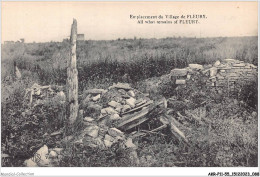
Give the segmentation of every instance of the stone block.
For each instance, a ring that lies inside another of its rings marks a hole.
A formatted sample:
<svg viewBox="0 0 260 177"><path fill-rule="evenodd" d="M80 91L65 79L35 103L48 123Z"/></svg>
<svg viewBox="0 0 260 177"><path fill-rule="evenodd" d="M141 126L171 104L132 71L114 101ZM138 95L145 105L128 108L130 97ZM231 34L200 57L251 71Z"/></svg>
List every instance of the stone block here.
<svg viewBox="0 0 260 177"><path fill-rule="evenodd" d="M224 59L224 62L231 63L239 63L240 61L239 60L231 59Z"/></svg>
<svg viewBox="0 0 260 177"><path fill-rule="evenodd" d="M135 144L134 145L131 138L128 138L125 143L126 147L128 148L135 149L136 151L137 147Z"/></svg>
<svg viewBox="0 0 260 177"><path fill-rule="evenodd" d="M93 97L92 98L93 101L98 101L101 97L101 95L99 94Z"/></svg>
<svg viewBox="0 0 260 177"><path fill-rule="evenodd" d="M236 67L245 67L245 63L235 63L231 66Z"/></svg>
<svg viewBox="0 0 260 177"><path fill-rule="evenodd" d="M186 84L186 80L176 80L176 84L178 85L182 85Z"/></svg>
<svg viewBox="0 0 260 177"><path fill-rule="evenodd" d="M176 68L172 70L171 71L171 75L174 76L186 76L188 71L186 68L180 69Z"/></svg>
<svg viewBox="0 0 260 177"><path fill-rule="evenodd" d="M120 114L114 114L110 116L110 120L118 120L122 118L118 115Z"/></svg>
<svg viewBox="0 0 260 177"><path fill-rule="evenodd" d="M86 117L82 120L88 122L92 122L96 119L94 119L90 117Z"/></svg>
<svg viewBox="0 0 260 177"><path fill-rule="evenodd" d="M110 114L108 115L119 113L116 111L111 107L106 107L108 108L103 108L101 111L102 114Z"/></svg>
<svg viewBox="0 0 260 177"><path fill-rule="evenodd" d="M87 89L89 90L85 90L83 93L87 95L90 94L103 94L107 92L107 90L101 89Z"/></svg>
<svg viewBox="0 0 260 177"><path fill-rule="evenodd" d="M216 67L212 67L211 69L210 67L210 77L212 77L216 75L217 73L217 68Z"/></svg>
<svg viewBox="0 0 260 177"><path fill-rule="evenodd" d="M221 63L218 59L214 64L214 66L219 66Z"/></svg>
<svg viewBox="0 0 260 177"><path fill-rule="evenodd" d="M136 99L135 99L131 97L132 98L130 98L126 100L126 104L130 106L131 108L135 107L135 105Z"/></svg>
<svg viewBox="0 0 260 177"><path fill-rule="evenodd" d="M252 64L250 64L250 67L256 69L258 67Z"/></svg>
<svg viewBox="0 0 260 177"><path fill-rule="evenodd" d="M203 70L204 69L202 65L196 64L189 64L189 68L199 70Z"/></svg>
<svg viewBox="0 0 260 177"><path fill-rule="evenodd" d="M106 134L104 139L104 143L106 147L111 147L115 140L112 136Z"/></svg>
<svg viewBox="0 0 260 177"><path fill-rule="evenodd" d="M107 104L110 106L114 108L120 107L123 106L119 103L115 101L111 101Z"/></svg>
<svg viewBox="0 0 260 177"><path fill-rule="evenodd" d="M135 97L135 94L133 90L129 90L128 93L129 96L134 97Z"/></svg>
<svg viewBox="0 0 260 177"><path fill-rule="evenodd" d="M121 136L122 138L124 135L124 133L116 128L111 128L108 130L108 134L113 137Z"/></svg>
<svg viewBox="0 0 260 177"><path fill-rule="evenodd" d="M86 127L84 130L84 134L90 136L94 138L98 137L99 127L95 125L93 125Z"/></svg>
<svg viewBox="0 0 260 177"><path fill-rule="evenodd" d="M122 110L122 112L125 112L131 109L132 108L128 105L123 105Z"/></svg>

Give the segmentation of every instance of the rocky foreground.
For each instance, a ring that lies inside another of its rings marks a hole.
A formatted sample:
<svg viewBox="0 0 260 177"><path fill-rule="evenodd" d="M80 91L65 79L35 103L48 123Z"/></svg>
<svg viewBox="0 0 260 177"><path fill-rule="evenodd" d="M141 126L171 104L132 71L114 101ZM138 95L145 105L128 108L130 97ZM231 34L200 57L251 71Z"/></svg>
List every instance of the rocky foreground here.
<svg viewBox="0 0 260 177"><path fill-rule="evenodd" d="M156 133L161 130L165 129L169 130L167 135L177 139L189 145L188 139L185 134L179 127L181 127L179 120L172 116L175 110L169 108L168 103L172 107L184 104L188 104L189 100L181 102L173 98L165 99L164 97L152 100L149 94L140 92L139 90L133 88L127 83L117 83L106 89L95 88L84 90L82 95L79 95L79 116L77 122L79 126L76 132L68 136L65 127L53 132L46 132L42 137L46 139L51 139L55 141L54 145L50 148L45 144L40 147L31 158L24 161L24 165L28 167L47 166L57 166L62 158L66 151L63 147L82 145L94 148L105 149L111 148L116 143L121 143L122 148L129 149L129 156L133 163L138 164L140 160L137 155L136 151L138 147L135 143L135 138L144 136L149 133ZM222 62L218 61L212 65L203 66L196 64L191 64L185 68L175 68L168 74L161 77L160 82L153 83L153 86L163 84L164 79L171 82L176 86L175 90L182 89L190 82L195 82L195 77L206 77L207 81L204 83L211 89L222 90L228 89L228 91L235 87L241 82L245 82L252 79L257 76L257 67L251 64L245 63L241 61L231 59L227 59ZM52 98L64 106L66 103L66 97L62 87L56 86L41 86L35 83L32 87L27 89L25 95L25 99L31 109L41 106L46 100ZM185 111L185 117L179 112L174 113L183 119L191 119L200 124L209 123L203 117L195 115L191 112ZM143 128L152 121L157 121L157 126L149 129ZM34 126L35 122L27 122L30 126ZM27 113L26 111L21 114L26 117ZM4 158L10 157L7 153ZM202 113L207 110L203 109ZM200 103L205 105L205 102Z"/></svg>

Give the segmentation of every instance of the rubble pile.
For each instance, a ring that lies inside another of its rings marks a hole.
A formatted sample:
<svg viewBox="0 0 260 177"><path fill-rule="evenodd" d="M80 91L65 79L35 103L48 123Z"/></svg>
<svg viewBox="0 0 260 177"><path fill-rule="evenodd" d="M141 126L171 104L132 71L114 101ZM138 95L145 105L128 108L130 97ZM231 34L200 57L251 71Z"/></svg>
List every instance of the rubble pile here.
<svg viewBox="0 0 260 177"><path fill-rule="evenodd" d="M83 124L86 126L77 142L87 144L85 145L96 147L96 146L111 147L111 145L119 140L125 141L125 145L130 147L133 146L131 138L127 137L126 136L125 132L136 127L149 119L148 114L154 106L154 102L147 97L145 95L130 87L130 85L126 83L119 83L113 85L106 90L100 89L95 89L85 90L83 93L82 101L80 105L81 109L80 111L82 115L83 120Z"/></svg>
<svg viewBox="0 0 260 177"><path fill-rule="evenodd" d="M188 144L190 144L184 133L178 128L183 126L178 120L192 120L201 124L208 121L203 119L202 114L198 115L185 111L183 116L172 107L176 107L178 100L168 99L169 106L173 109L167 108L167 101L165 98L156 101L150 99L148 94L145 94L133 88L127 83L117 83L106 89L97 89L97 88L85 90L79 97L79 112L78 121L83 127L77 131L77 133L66 137L62 129L49 135L52 137L60 136L62 138L60 142L64 144L82 145L94 148L108 149L115 143L121 142L125 148L131 149L131 156L133 161L138 164L139 160L136 153L137 145L134 144L134 138L140 136L150 133L154 133L166 128L169 128L171 135ZM247 81L257 76L257 66L232 59L227 59L222 62L218 61L213 65L207 65L203 66L198 64L190 64L185 68L175 68L169 74L162 76L166 79L170 79L174 83L179 86L186 86L188 80L193 81L193 76L199 74L207 77L207 86L216 88L221 87L230 87L238 81ZM30 104L36 104L44 97L59 97L65 103L65 94L59 89L54 89L50 86L41 86L34 84L31 88L26 90L26 97ZM52 150L48 150L48 147L43 146L46 158L38 160L38 163L29 159L25 161L25 166L52 166L62 157L62 153ZM159 126L139 131L140 126L152 120L156 120L160 123ZM178 115L176 119L173 115ZM203 109L203 115L206 115ZM181 104L187 104L183 102ZM37 154L33 158L37 157Z"/></svg>
<svg viewBox="0 0 260 177"><path fill-rule="evenodd" d="M45 145L44 145L37 151L33 157L24 161L24 165L28 167L51 167L57 165L59 160L62 158L62 155L61 155L64 150L63 148L54 148L50 149Z"/></svg>
<svg viewBox="0 0 260 177"><path fill-rule="evenodd" d="M231 59L225 59L222 63L218 61L209 69L209 76L210 76L208 84L211 86L220 87L230 87L235 86L236 83L240 82L244 83L253 79L258 76L257 75L257 68L254 64L245 63L242 61Z"/></svg>
<svg viewBox="0 0 260 177"><path fill-rule="evenodd" d="M207 86L211 87L220 88L224 87L225 88L234 88L237 84L244 83L253 79L257 77L257 66L237 60L233 59L225 59L221 62L217 61L212 65L207 65L203 66L198 64L189 64L189 66L185 68L180 68L182 69L177 68L173 69L169 75L170 75L172 80L174 79L176 85L185 85L187 80L188 80L192 79L192 75L196 72L199 72L204 75L208 77L207 84Z"/></svg>
<svg viewBox="0 0 260 177"><path fill-rule="evenodd" d="M156 107L162 105L167 100L155 102L149 99L147 95L142 93L135 89L131 88L128 83L117 83L108 88L107 90L103 89L93 89L85 90L81 96L80 103L79 120L83 126L83 130L78 130L77 134L65 137L61 141L62 144L68 143L76 145L82 145L94 148L99 148L103 149L110 148L115 143L120 142L127 148L131 150L130 156L135 163L139 162L136 152L137 147L133 142L134 137L140 136L139 132L135 131L135 128L142 124L150 119L149 114L154 111ZM44 166L28 159L25 163L26 166ZM54 138L63 135L63 129L50 134L50 136ZM49 166L52 166L53 162L48 160L44 159L45 165L49 163ZM154 131L156 131L166 127L165 125ZM48 152L48 154L55 154L52 152ZM37 156L36 152L35 156Z"/></svg>
<svg viewBox="0 0 260 177"><path fill-rule="evenodd" d="M42 100L48 98L59 97L60 101L63 101L65 104L66 98L64 93L62 90L62 86L51 85L45 86L41 86L36 83L34 83L31 87L26 89L26 92L24 97L25 99L25 101L27 101L29 105L36 105L40 103L41 101Z"/></svg>

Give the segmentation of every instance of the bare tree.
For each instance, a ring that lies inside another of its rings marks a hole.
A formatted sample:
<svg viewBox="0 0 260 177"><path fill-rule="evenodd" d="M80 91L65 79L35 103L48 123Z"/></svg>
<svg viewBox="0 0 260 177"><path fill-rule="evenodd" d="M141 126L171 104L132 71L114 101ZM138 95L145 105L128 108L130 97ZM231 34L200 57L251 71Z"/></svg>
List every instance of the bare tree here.
<svg viewBox="0 0 260 177"><path fill-rule="evenodd" d="M67 102L68 106L67 108L69 119L69 124L73 124L76 120L78 115L78 73L76 63L76 51L77 31L77 23L76 19L73 19L73 23L71 28L70 45L71 43L70 50L70 57L68 62L67 71L67 79L66 83L67 95Z"/></svg>

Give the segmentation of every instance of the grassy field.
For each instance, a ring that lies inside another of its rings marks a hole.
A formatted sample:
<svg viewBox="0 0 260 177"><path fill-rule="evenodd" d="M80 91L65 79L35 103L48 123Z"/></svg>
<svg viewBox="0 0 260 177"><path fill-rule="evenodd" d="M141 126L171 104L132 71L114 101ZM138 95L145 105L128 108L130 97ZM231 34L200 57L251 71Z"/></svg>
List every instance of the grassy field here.
<svg viewBox="0 0 260 177"><path fill-rule="evenodd" d="M89 41L79 42L77 48L77 57L80 88L87 87L93 84L93 80L97 83L103 83L105 79L114 82L119 81L125 73L129 74L130 78L134 82L156 76L160 76L167 73L174 68L181 68L186 66L190 63L206 64L211 63L219 59L232 58L245 61L257 65L258 57L257 37L241 37L237 38L204 38L200 39L192 38L176 38L154 39L121 39L109 41ZM16 61L24 76L33 75L33 79L43 84L48 84L52 83L59 84L65 84L66 74L66 62L69 56L69 42L64 42L60 43L56 42L48 43L36 43L24 44L4 45L2 49L2 81L10 73L12 65L9 64Z"/></svg>
<svg viewBox="0 0 260 177"><path fill-rule="evenodd" d="M152 99L162 96L168 97L174 96L181 101L185 99L191 101L192 105L182 105L178 108L174 105L168 105L184 114L184 110L190 111L196 114L202 99L211 103L202 108L206 110L205 118L211 123L204 125L191 122L188 127L181 127L191 142L192 147L188 147L179 141L155 135L137 140L138 147L137 151L141 164L130 164L122 159L118 159L117 152L124 156L127 152L123 150L116 151L112 150L102 151L98 149L90 149L86 157L78 156L77 152L82 150L74 147L69 149L70 155L60 162L59 166L205 166L257 166L257 135L257 81L250 84L239 92L241 96L233 98L224 94L214 93L204 88L196 87L202 82L200 78L186 89L175 92L170 82L160 88L160 92L150 95ZM186 66L190 63L207 64L227 58L233 58L258 65L258 52L257 37L243 37L223 38L205 38L201 39L191 38L140 39L122 39L107 41L82 41L77 44L77 64L79 76L79 86L80 94L84 89L95 88L106 88L114 82L122 81L122 76L126 74L130 76L129 82L141 91L145 91L144 85L150 80L154 81L174 68L181 68ZM63 42L35 43L19 43L2 46L1 77L2 84L1 105L2 128L1 133L2 142L6 142L8 132L16 125L28 120L21 116L27 106L23 104L25 89L29 87L36 82L42 85L66 85L66 68L69 55L69 44L67 40ZM46 127L52 128L61 126L58 121L53 121L58 117L57 112L65 112L63 107L51 99L42 109L34 112L35 116L41 120L46 120L38 130L32 130L38 132L32 135L26 129L18 135L17 144L13 145L28 152L27 157L15 157L19 160L5 166L21 166L23 160L29 156L31 152L26 149L29 143L35 143L45 132ZM18 80L12 79L13 65L14 60L22 74L22 78ZM30 141L22 142L21 137L27 137ZM11 153L16 154L15 149Z"/></svg>

